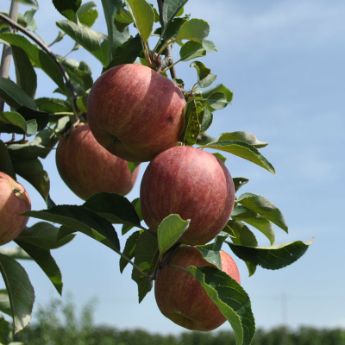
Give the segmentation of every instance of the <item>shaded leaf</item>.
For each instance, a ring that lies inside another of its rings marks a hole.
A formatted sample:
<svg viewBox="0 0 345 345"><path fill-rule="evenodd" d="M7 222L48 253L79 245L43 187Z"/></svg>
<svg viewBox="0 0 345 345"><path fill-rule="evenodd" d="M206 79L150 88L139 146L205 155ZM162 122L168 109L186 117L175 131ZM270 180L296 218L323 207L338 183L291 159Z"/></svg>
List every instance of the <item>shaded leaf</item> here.
<svg viewBox="0 0 345 345"><path fill-rule="evenodd" d="M15 173L10 154L9 153L7 146L4 144L2 140L0 140L0 171L4 172L10 176L15 179Z"/></svg>
<svg viewBox="0 0 345 345"><path fill-rule="evenodd" d="M205 50L200 42L191 41L187 41L185 44L183 44L181 48L179 53L180 57L180 59L186 61L201 57L206 55L206 50Z"/></svg>
<svg viewBox="0 0 345 345"><path fill-rule="evenodd" d="M81 5L82 0L53 0L53 3L56 9L64 16L70 20L75 20L76 18L76 13Z"/></svg>
<svg viewBox="0 0 345 345"><path fill-rule="evenodd" d="M14 260L4 255L0 255L0 271L4 280L10 301L11 313L13 320L13 324L14 332L17 333L27 326L30 321L35 296L34 294L34 290L31 284L28 276L26 272L20 264Z"/></svg>
<svg viewBox="0 0 345 345"><path fill-rule="evenodd" d="M249 179L242 177L235 177L237 178L233 178L233 181L235 186L235 190L238 191L241 187L249 182Z"/></svg>
<svg viewBox="0 0 345 345"><path fill-rule="evenodd" d="M222 133L218 140L219 141L239 141L244 142L253 146L260 148L267 146L268 144L259 140L255 137L255 135L245 132L239 131L236 132Z"/></svg>
<svg viewBox="0 0 345 345"><path fill-rule="evenodd" d="M162 13L163 25L165 29L167 26L183 7L187 2L189 0L165 0L163 3Z"/></svg>
<svg viewBox="0 0 345 345"><path fill-rule="evenodd" d="M203 63L199 61L195 61L190 65L196 69L198 76L198 81L195 85L195 87L205 88L209 86L215 81L216 77L216 75L212 74L210 69L206 67Z"/></svg>
<svg viewBox="0 0 345 345"><path fill-rule="evenodd" d="M232 101L233 95L231 91L225 86L225 85L221 84L214 88L204 93L203 96L206 98L210 108L213 110L219 110L224 108Z"/></svg>
<svg viewBox="0 0 345 345"><path fill-rule="evenodd" d="M129 264L128 260L130 260L134 257L136 248L137 241L139 237L143 232L145 230L141 230L135 232L129 236L127 240L119 262L120 272L122 273L127 265Z"/></svg>

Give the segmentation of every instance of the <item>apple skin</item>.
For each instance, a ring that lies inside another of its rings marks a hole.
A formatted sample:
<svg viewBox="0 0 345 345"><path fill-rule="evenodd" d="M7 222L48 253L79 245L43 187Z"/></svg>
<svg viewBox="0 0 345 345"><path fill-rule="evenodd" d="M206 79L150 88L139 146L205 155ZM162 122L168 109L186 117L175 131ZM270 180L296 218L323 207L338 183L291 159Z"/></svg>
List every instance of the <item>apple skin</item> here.
<svg viewBox="0 0 345 345"><path fill-rule="evenodd" d="M214 267L204 259L201 254L195 247L185 246L179 246L165 265L157 273L155 285L155 298L158 306L162 314L177 324L190 330L207 331L213 330L225 322L225 318L204 291L199 282L188 273L176 267L179 266L184 269L192 265L199 267ZM221 250L220 254L221 258L222 270L239 283L240 283L240 274L237 265L230 255Z"/></svg>
<svg viewBox="0 0 345 345"><path fill-rule="evenodd" d="M150 160L159 153L177 144L183 124L184 109L186 102L180 89L171 81L150 68L139 64L125 64L111 68L99 77L94 84L88 98L88 109L87 116L90 127L97 141L112 153L126 160L137 162Z"/></svg>
<svg viewBox="0 0 345 345"><path fill-rule="evenodd" d="M140 193L143 217L147 225L154 231L162 220L171 213L177 213L184 219L191 219L190 226L180 239L182 243L193 245L205 244L216 236L223 228L228 220L234 205L235 189L232 179L224 164L213 155L203 150L187 146L179 146L168 149L157 156L151 162L145 172L142 180Z"/></svg>
<svg viewBox="0 0 345 345"><path fill-rule="evenodd" d="M28 217L22 215L22 214L31 210L31 202L28 194L23 186L15 181L12 177L0 171L0 245L4 244L18 237L27 224Z"/></svg>
<svg viewBox="0 0 345 345"><path fill-rule="evenodd" d="M64 135L59 142L56 153L56 164L60 175L66 184L76 195L85 200L96 193L103 192L116 193L122 195L127 194L132 188L135 182L138 172L138 166L132 173L128 167L128 162L112 154L97 142L94 137L87 124L83 124L73 128L70 132Z"/></svg>

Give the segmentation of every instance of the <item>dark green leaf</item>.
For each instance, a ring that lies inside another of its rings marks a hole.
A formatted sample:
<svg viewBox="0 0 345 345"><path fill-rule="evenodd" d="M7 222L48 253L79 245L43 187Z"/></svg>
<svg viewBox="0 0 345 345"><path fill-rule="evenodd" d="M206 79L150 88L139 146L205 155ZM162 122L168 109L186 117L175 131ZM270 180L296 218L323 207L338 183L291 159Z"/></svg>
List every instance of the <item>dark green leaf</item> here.
<svg viewBox="0 0 345 345"><path fill-rule="evenodd" d="M80 22L85 25L91 27L94 23L96 20L98 16L97 5L92 1L91 1L81 5L77 12L77 16Z"/></svg>
<svg viewBox="0 0 345 345"><path fill-rule="evenodd" d="M102 34L93 30L87 26L80 24L78 25L71 21L65 20L63 21L59 21L56 23L59 28L73 39L79 44L96 57L103 65L103 66L107 66L109 62L109 45L105 35Z"/></svg>
<svg viewBox="0 0 345 345"><path fill-rule="evenodd" d="M250 246L257 246L258 243L255 236L251 231L246 225L239 221L237 221L229 220L223 231L229 234L233 243L241 245Z"/></svg>
<svg viewBox="0 0 345 345"><path fill-rule="evenodd" d="M134 261L135 267L133 267L132 275L132 279L138 284L138 290L139 304L146 295L152 288L152 279L151 275L155 268L157 263L158 257L158 245L156 236L152 233L148 231L143 231L137 241L135 252L135 259Z"/></svg>
<svg viewBox="0 0 345 345"><path fill-rule="evenodd" d="M4 172L13 178L15 178L15 173L11 158L7 147L0 139L0 171Z"/></svg>
<svg viewBox="0 0 345 345"><path fill-rule="evenodd" d="M4 78L0 77L0 95L9 106L16 108L25 107L33 110L37 109L37 106L32 98L28 95L17 85L9 79Z"/></svg>
<svg viewBox="0 0 345 345"><path fill-rule="evenodd" d="M164 218L158 226L157 231L158 246L161 255L168 251L173 245L175 245L188 228L191 220L185 220L181 218L178 214L171 214Z"/></svg>
<svg viewBox="0 0 345 345"><path fill-rule="evenodd" d="M216 267L221 270L222 268L222 266L220 254L219 250L215 250L213 244L211 244L209 245L197 246L198 251L200 252L205 260Z"/></svg>
<svg viewBox="0 0 345 345"><path fill-rule="evenodd" d="M137 214L134 206L130 203L128 199L120 195L115 194L111 193L98 193L89 198L84 204L84 208L85 207L103 216L107 219L113 223L119 223L130 224L136 226L140 226L140 220Z"/></svg>
<svg viewBox="0 0 345 345"><path fill-rule="evenodd" d="M238 178L233 178L233 181L235 186L235 190L238 191L241 187L249 182L249 179L242 177L236 177Z"/></svg>
<svg viewBox="0 0 345 345"><path fill-rule="evenodd" d="M205 147L227 152L252 162L257 165L267 170L272 173L275 172L274 168L270 162L253 146L250 145L243 142L235 141L228 141L220 142L216 141L218 142L213 142L203 146Z"/></svg>
<svg viewBox="0 0 345 345"><path fill-rule="evenodd" d="M70 20L76 20L76 13L81 5L82 0L53 0L53 3L56 9L64 16Z"/></svg>
<svg viewBox="0 0 345 345"><path fill-rule="evenodd" d="M218 141L239 141L244 142L255 147L260 148L267 146L268 144L264 142L258 140L255 136L255 135L245 132L237 131L239 132L234 132L224 133L219 137Z"/></svg>
<svg viewBox="0 0 345 345"><path fill-rule="evenodd" d="M106 69L108 69L115 66L120 64L133 63L136 59L141 53L142 49L142 45L141 40L139 35L134 36L136 37L130 37L129 39L116 49L114 51L112 60L109 65Z"/></svg>
<svg viewBox="0 0 345 345"><path fill-rule="evenodd" d="M20 247L24 249L26 253L28 253L33 260L40 266L43 271L47 276L52 283L59 294L61 295L63 286L61 272L54 259L51 255L49 250L43 249L31 243L25 242L18 239L17 238L16 242Z"/></svg>
<svg viewBox="0 0 345 345"><path fill-rule="evenodd" d="M28 160L13 160L14 170L15 168L16 173L22 177L34 186L41 195L45 201L47 200L49 193L50 187L50 183L48 173L44 169L42 164L38 158L34 159Z"/></svg>
<svg viewBox="0 0 345 345"><path fill-rule="evenodd" d="M210 90L202 95L206 98L210 108L213 110L217 110L225 108L232 100L233 95L231 91L225 86L221 84L216 87L211 90Z"/></svg>
<svg viewBox="0 0 345 345"><path fill-rule="evenodd" d="M136 248L137 241L139 237L143 232L145 230L141 230L135 232L129 236L127 240L119 262L120 270L121 274L123 272L125 268L128 264L128 261L132 259L134 257Z"/></svg>
<svg viewBox="0 0 345 345"><path fill-rule="evenodd" d="M63 77L60 70L57 65L53 60L52 57L32 43L26 38L18 34L12 33L0 33L0 39L9 44L13 47L14 46L19 47L24 50L27 55L34 66L42 69L63 91L65 88Z"/></svg>
<svg viewBox="0 0 345 345"><path fill-rule="evenodd" d="M206 50L205 50L200 42L191 41L187 41L181 48L179 53L180 55L180 59L184 61L192 60L193 59L207 55L206 54Z"/></svg>
<svg viewBox="0 0 345 345"><path fill-rule="evenodd" d="M16 333L26 327L30 321L35 296L34 291L27 274L21 265L14 260L4 255L0 255L0 270L4 280L10 301L12 318L13 318L14 332Z"/></svg>
<svg viewBox="0 0 345 345"><path fill-rule="evenodd" d="M11 316L11 310L10 301L7 290L5 289L1 289L0 292L0 311L10 316ZM0 328L0 333L2 330L0 326ZM0 324L1 326L1 322Z"/></svg>
<svg viewBox="0 0 345 345"><path fill-rule="evenodd" d="M234 209L231 215L232 218L236 220L241 220L246 223L256 228L260 231L269 239L271 245L272 244L273 244L275 240L275 234L270 222L270 221L256 213L256 212L250 210L242 206L237 205Z"/></svg>
<svg viewBox="0 0 345 345"><path fill-rule="evenodd" d="M30 97L34 97L36 91L37 85L37 77L34 69L31 62L23 49L13 46L12 48L12 52L14 60L15 66L17 83Z"/></svg>
<svg viewBox="0 0 345 345"><path fill-rule="evenodd" d="M42 97L35 100L35 101L37 105L40 110L49 113L63 113L70 112L73 110L72 109L68 102L62 99Z"/></svg>
<svg viewBox="0 0 345 345"><path fill-rule="evenodd" d="M22 134L26 133L27 125L25 119L22 115L17 112L11 111L7 112L0 113L0 126L1 132L12 133L20 133Z"/></svg>
<svg viewBox="0 0 345 345"><path fill-rule="evenodd" d="M198 268L194 266L191 266L186 270L195 278L199 281L204 290L220 311L232 326L236 340L236 345L250 345L255 332L255 323L251 307L250 299L245 291L238 283L225 273L217 269L208 267Z"/></svg>
<svg viewBox="0 0 345 345"><path fill-rule="evenodd" d="M140 198L136 198L131 202L136 212L137 216L138 216L140 221L143 219L141 207L141 203ZM122 235L126 234L128 231L132 229L135 225L128 224L124 224L122 228Z"/></svg>
<svg viewBox="0 0 345 345"><path fill-rule="evenodd" d="M285 222L284 218L280 210L274 205L270 201L263 197L255 194L249 193L245 193L238 198L238 202L242 205L251 210L257 213L270 221L278 226L285 231L288 232L288 227Z"/></svg>
<svg viewBox="0 0 345 345"><path fill-rule="evenodd" d="M37 7L38 7L38 3L37 0L16 0L19 2L27 5L31 5Z"/></svg>
<svg viewBox="0 0 345 345"><path fill-rule="evenodd" d="M185 127L183 131L182 138L182 142L183 142L188 145L192 145L196 143L198 136L199 135L201 130L200 117L201 117L200 110L196 101L194 100L190 100L187 104L185 115Z"/></svg>
<svg viewBox="0 0 345 345"><path fill-rule="evenodd" d="M149 38L152 32L154 21L154 12L150 4L144 0L125 0L131 12L137 29L141 37L144 41L148 41Z"/></svg>
<svg viewBox="0 0 345 345"><path fill-rule="evenodd" d="M168 27L167 26L188 1L189 0L166 0L163 2L162 15L162 16L164 28Z"/></svg>
<svg viewBox="0 0 345 345"><path fill-rule="evenodd" d="M48 210L32 211L27 213L32 217L64 225L69 229L69 233L79 231L111 248L117 252L119 251L119 243L117 235L112 225L106 220L83 206L67 205L63 205L59 206L53 207Z"/></svg>
<svg viewBox="0 0 345 345"><path fill-rule="evenodd" d="M231 243L228 244L232 250L237 256L243 260L248 261L267 269L278 269L282 268L291 264L300 258L306 251L311 243L306 243L301 241L297 241L291 243L268 247L255 247L243 246Z"/></svg>
<svg viewBox="0 0 345 345"><path fill-rule="evenodd" d="M38 222L31 227L24 230L19 236L16 240L18 240L22 243L26 243L34 245L42 249L49 250L58 248L66 244L71 241L75 237L72 235L68 236L63 239L59 239L59 229L49 223L43 222Z"/></svg>
<svg viewBox="0 0 345 345"><path fill-rule="evenodd" d="M202 40L208 36L209 32L209 26L207 22L203 20L199 19L191 19L182 24L177 34L176 39L177 41L186 40L194 41L198 42L202 42Z"/></svg>

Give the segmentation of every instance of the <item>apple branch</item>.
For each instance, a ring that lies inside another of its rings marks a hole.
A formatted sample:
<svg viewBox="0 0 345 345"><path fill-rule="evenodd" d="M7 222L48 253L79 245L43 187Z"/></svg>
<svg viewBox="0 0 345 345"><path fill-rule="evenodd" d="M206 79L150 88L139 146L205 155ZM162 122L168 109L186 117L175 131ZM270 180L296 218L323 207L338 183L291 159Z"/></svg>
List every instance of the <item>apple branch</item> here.
<svg viewBox="0 0 345 345"><path fill-rule="evenodd" d="M12 27L12 28L17 30L21 32L33 41L42 49L48 54L58 67L63 77L66 86L70 91L72 98L72 104L74 113L78 115L78 108L76 102L77 96L74 87L71 82L69 77L62 64L58 60L55 54L51 52L47 45L39 38L35 35L19 24L11 18L1 13L0 14L0 20L6 23Z"/></svg>
<svg viewBox="0 0 345 345"><path fill-rule="evenodd" d="M172 79L176 79L176 72L174 66L173 58L172 57L172 53L171 44L168 44L166 48L163 51L163 52L166 57L168 66L169 66L170 76L171 74ZM164 0L157 0L159 12L160 20L160 22L163 30L164 23L163 20L163 6Z"/></svg>

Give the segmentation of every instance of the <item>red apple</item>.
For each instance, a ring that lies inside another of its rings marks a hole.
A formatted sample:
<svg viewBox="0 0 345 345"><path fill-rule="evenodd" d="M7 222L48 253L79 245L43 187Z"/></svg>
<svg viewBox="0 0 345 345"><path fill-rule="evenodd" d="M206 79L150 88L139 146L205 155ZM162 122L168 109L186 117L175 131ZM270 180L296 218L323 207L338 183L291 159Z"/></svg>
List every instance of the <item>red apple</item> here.
<svg viewBox="0 0 345 345"><path fill-rule="evenodd" d="M205 151L187 146L181 146L168 149L157 156L151 162L144 174L141 185L141 200L143 217L145 221L152 230L156 230L160 222L171 213L176 213L185 219L191 219L190 226L181 239L182 243L194 245L204 244L214 238L224 227L228 220L234 204L235 188L231 177L224 164L213 155Z"/></svg>
<svg viewBox="0 0 345 345"><path fill-rule="evenodd" d="M128 167L128 162L112 154L97 142L89 129L88 125L84 124L76 127L60 139L56 153L56 164L59 172L62 178L72 191L82 199L86 199L96 193L103 192L110 192L125 195L132 189L138 173L138 166L132 173Z"/></svg>
<svg viewBox="0 0 345 345"><path fill-rule="evenodd" d="M10 176L0 171L0 245L4 244L18 237L27 224L28 217L22 215L24 213L31 210L31 202L28 194L22 185L18 183Z"/></svg>
<svg viewBox="0 0 345 345"><path fill-rule="evenodd" d="M170 80L164 77L150 68L139 64L124 64L110 69L100 76L93 86L88 98L88 122L93 133L98 142L114 154L124 159L137 162L150 160L159 153L177 144L183 123L183 113L186 102L180 89Z"/></svg>
<svg viewBox="0 0 345 345"><path fill-rule="evenodd" d="M161 312L172 321L181 326L192 330L207 331L213 330L225 322L225 318L205 292L197 280L188 273L182 270L192 265L199 267L212 267L212 265L206 261L195 247L181 246L175 250L175 251L165 265L158 271L155 286L155 296L157 304ZM222 270L239 283L240 283L240 276L238 268L233 259L226 252L222 251L220 253L221 258Z"/></svg>

